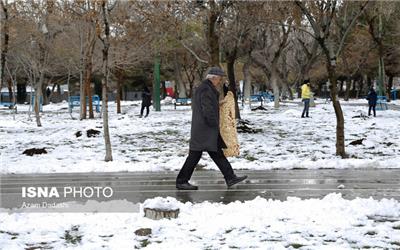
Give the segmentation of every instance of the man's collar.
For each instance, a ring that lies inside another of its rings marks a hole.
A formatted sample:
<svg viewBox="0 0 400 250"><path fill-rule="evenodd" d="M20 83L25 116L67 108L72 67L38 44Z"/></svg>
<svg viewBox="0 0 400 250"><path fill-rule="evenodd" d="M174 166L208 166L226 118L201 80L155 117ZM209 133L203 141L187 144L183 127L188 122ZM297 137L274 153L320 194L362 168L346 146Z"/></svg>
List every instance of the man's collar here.
<svg viewBox="0 0 400 250"><path fill-rule="evenodd" d="M213 89L213 90L219 94L219 93L216 87L211 81L212 80L206 79L207 84L209 84Z"/></svg>

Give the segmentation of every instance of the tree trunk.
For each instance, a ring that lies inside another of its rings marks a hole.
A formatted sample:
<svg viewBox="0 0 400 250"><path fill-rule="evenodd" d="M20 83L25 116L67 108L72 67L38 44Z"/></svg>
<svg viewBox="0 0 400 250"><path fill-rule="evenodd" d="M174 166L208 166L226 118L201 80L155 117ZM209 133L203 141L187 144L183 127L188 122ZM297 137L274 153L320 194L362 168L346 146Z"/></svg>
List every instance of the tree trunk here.
<svg viewBox="0 0 400 250"><path fill-rule="evenodd" d="M282 80L281 83L282 89L282 93L285 94L285 91L288 95L287 98L290 98L288 99L293 100L293 95L289 86L287 82L287 81Z"/></svg>
<svg viewBox="0 0 400 250"><path fill-rule="evenodd" d="M50 104L49 103L49 101L47 97L47 85L43 84L42 87L43 104L44 105Z"/></svg>
<svg viewBox="0 0 400 250"><path fill-rule="evenodd" d="M59 84L55 83L54 83L51 89L51 90L50 94L48 98L49 102L50 102L52 98L54 93L55 93L56 87L58 87L58 91L57 92L60 96ZM49 82L50 84L50 81Z"/></svg>
<svg viewBox="0 0 400 250"><path fill-rule="evenodd" d="M345 152L345 146L344 141L345 143L344 130L344 118L340 103L337 97L337 83L336 70L334 66L330 65L330 60L328 56L327 61L327 69L329 77L329 79L332 84L330 84L331 96L332 103L335 111L337 123L336 130L336 155L338 155L342 157L342 158L346 158L347 156Z"/></svg>
<svg viewBox="0 0 400 250"><path fill-rule="evenodd" d="M343 91L344 81L340 81L339 85L340 83L340 86L338 96L341 97L343 97Z"/></svg>
<svg viewBox="0 0 400 250"><path fill-rule="evenodd" d="M35 90L35 96L34 109L36 121L38 127L41 127L40 115L39 111L40 113L40 103L39 101L42 96L41 90L37 90L36 92Z"/></svg>
<svg viewBox="0 0 400 250"><path fill-rule="evenodd" d="M122 89L122 85L123 77L122 72L121 70L117 70L117 92L116 97L117 109L117 113L120 114L121 112L121 103Z"/></svg>
<svg viewBox="0 0 400 250"><path fill-rule="evenodd" d="M229 90L232 91L233 94L235 99L235 115L236 119L241 119L240 114L238 103L237 89L236 84L234 68L236 54L235 56L235 52L234 55L232 57L228 57L227 64L227 72L229 83Z"/></svg>
<svg viewBox="0 0 400 250"><path fill-rule="evenodd" d="M35 115L37 126L40 127L42 126L40 119L40 100L42 97L42 89L44 78L44 76L43 67L40 71L40 76L39 81L36 85L35 89L34 108Z"/></svg>
<svg viewBox="0 0 400 250"><path fill-rule="evenodd" d="M89 107L89 119L93 119L94 117L92 99L91 82L92 78L93 62L92 63L93 58L94 50L96 42L96 35L95 31L97 22L91 21L88 28L86 39L86 43L84 55L84 96L82 101L82 94L81 97L81 105L83 112L83 117L80 119L86 119L87 109L87 104ZM88 100L86 103L86 96Z"/></svg>
<svg viewBox="0 0 400 250"><path fill-rule="evenodd" d="M277 62L273 61L271 67L271 84L273 89L274 99L274 108L279 108L280 104L279 103L280 91L279 93L278 74L276 67L276 63Z"/></svg>
<svg viewBox="0 0 400 250"><path fill-rule="evenodd" d="M177 53L175 53L174 56L174 68L175 80L176 82L179 95L178 97L181 98L186 98L187 96L186 91L186 87L182 78L181 72L182 72L181 66Z"/></svg>
<svg viewBox="0 0 400 250"><path fill-rule="evenodd" d="M93 119L94 118L92 101L91 86L92 65L92 58L90 57L91 58L86 58L87 62L86 60L85 72L84 77L85 75L84 82L85 94L84 107L85 105L84 114L86 118L86 116L87 105L89 105L89 119ZM88 101L86 103L86 96Z"/></svg>
<svg viewBox="0 0 400 250"><path fill-rule="evenodd" d="M5 69L7 53L8 53L9 35L8 5L8 1L3 2L3 0L0 0L1 6L2 15L0 26L2 26L0 46L1 50L1 54L0 73L0 90L2 89L4 81ZM4 37L4 45L3 42L3 35Z"/></svg>
<svg viewBox="0 0 400 250"><path fill-rule="evenodd" d="M219 30L217 30L218 25L217 21L220 14L220 12L214 0L211 0L210 2L209 0L210 10L208 14L207 25L207 40L210 58L208 65L209 67L216 66L220 67L219 58L220 54L219 43ZM219 93L219 100L222 101L223 97L223 92L222 85L220 85L216 87L216 88Z"/></svg>
<svg viewBox="0 0 400 250"><path fill-rule="evenodd" d="M374 84L372 78L369 76L367 76L367 84L368 88L366 92L368 92L369 89L373 87L375 86L373 86Z"/></svg>
<svg viewBox="0 0 400 250"><path fill-rule="evenodd" d="M359 99L360 96L362 92L364 83L364 78L365 77L361 76L358 82L358 87L356 89L356 97L354 98Z"/></svg>
<svg viewBox="0 0 400 250"><path fill-rule="evenodd" d="M346 77L346 84L345 97L344 99L345 101L349 101L350 92L351 86L351 79L348 77Z"/></svg>
<svg viewBox="0 0 400 250"><path fill-rule="evenodd" d="M43 24L42 29L43 41L38 43L39 47L39 67L38 65L39 81L35 85L35 101L34 108L37 125L39 127L41 127L40 114L39 115L40 107L40 100L43 95L42 88L44 83L45 69L48 63L49 47L50 41L51 39L50 32L46 31L43 27L48 27L48 19L49 15L52 11L53 6L52 3L46 2L46 11L43 17ZM36 74L33 78L36 79Z"/></svg>
<svg viewBox="0 0 400 250"><path fill-rule="evenodd" d="M242 102L244 102L245 105L249 107L250 110L251 106L250 98L251 92L251 78L250 69L251 59L249 55L243 66L243 73L244 79L243 94L244 96Z"/></svg>
<svg viewBox="0 0 400 250"><path fill-rule="evenodd" d="M388 101L390 102L392 99L391 91L393 86L393 77L394 76L390 75L388 81L387 89Z"/></svg>
<svg viewBox="0 0 400 250"><path fill-rule="evenodd" d="M108 75L109 77L108 68L108 56L110 44L109 41L109 34L110 32L108 20L108 11L106 8L106 1L108 0L103 0L101 3L103 17L105 37L103 41L103 68L102 91L102 109L104 136L106 152L105 159L106 162L113 160L112 155L112 150L111 146L109 129L108 120L108 99L107 95L108 85Z"/></svg>
<svg viewBox="0 0 400 250"><path fill-rule="evenodd" d="M13 96L12 81L11 77L7 82L7 87L9 94L9 99L8 101L12 102Z"/></svg>
<svg viewBox="0 0 400 250"><path fill-rule="evenodd" d="M211 0L209 3L210 7L210 11L208 15L207 38L208 44L210 51L210 66L219 66L219 38L217 30L216 31L218 16L219 18L220 13L218 9L214 0Z"/></svg>
<svg viewBox="0 0 400 250"><path fill-rule="evenodd" d="M350 98L355 98L356 94L356 89L359 84L359 83L357 79L351 79L351 87L350 94Z"/></svg>
<svg viewBox="0 0 400 250"><path fill-rule="evenodd" d="M344 101L349 101L350 90L351 80L351 71L348 62L345 55L342 60L344 65L346 77L345 75L345 84L346 88L344 94Z"/></svg>
<svg viewBox="0 0 400 250"><path fill-rule="evenodd" d="M80 120L85 119L86 119L86 112L85 93L83 81L84 75L84 71L85 59L84 54L83 35L82 28L81 26L79 30L80 44L80 66L79 70L80 76L79 80L80 92ZM71 94L72 93L69 93L69 97Z"/></svg>

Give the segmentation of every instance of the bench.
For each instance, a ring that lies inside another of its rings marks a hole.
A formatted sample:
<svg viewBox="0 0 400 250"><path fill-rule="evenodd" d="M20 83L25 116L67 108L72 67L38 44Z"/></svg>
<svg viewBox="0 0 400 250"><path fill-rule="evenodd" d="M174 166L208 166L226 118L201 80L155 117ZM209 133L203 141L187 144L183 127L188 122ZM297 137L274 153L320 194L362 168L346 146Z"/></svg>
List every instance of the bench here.
<svg viewBox="0 0 400 250"><path fill-rule="evenodd" d="M16 103L10 102L0 102L0 106L7 107L11 110L14 109L15 112L17 112L17 108Z"/></svg>
<svg viewBox="0 0 400 250"><path fill-rule="evenodd" d="M250 95L250 101L253 102L262 102L263 100L263 99L262 95L258 94L254 94L256 95Z"/></svg>
<svg viewBox="0 0 400 250"><path fill-rule="evenodd" d="M386 96L377 96L377 105L376 110L386 110L388 109L387 100Z"/></svg>
<svg viewBox="0 0 400 250"><path fill-rule="evenodd" d="M18 108L16 107L16 103L11 101L12 97L11 99L9 93L1 93L0 106L6 107L10 109L14 109ZM8 99L8 101L2 101L6 96L6 99Z"/></svg>
<svg viewBox="0 0 400 250"><path fill-rule="evenodd" d="M80 107L80 96L70 96L69 99L69 109L71 113L73 108L73 107L78 106L76 107ZM92 103L95 107L96 112L99 113L100 111L100 97L97 95L93 95L92 98ZM86 102L88 105L88 97L86 97Z"/></svg>
<svg viewBox="0 0 400 250"><path fill-rule="evenodd" d="M176 98L174 102L174 109L175 107L175 110L177 105L182 106L192 105L191 104L191 99L189 98Z"/></svg>
<svg viewBox="0 0 400 250"><path fill-rule="evenodd" d="M270 100L268 101L273 102L274 100L274 95L270 93L266 92L261 92L261 94L264 100Z"/></svg>
<svg viewBox="0 0 400 250"><path fill-rule="evenodd" d="M16 103L10 102L0 102L0 106L2 106L7 107L11 109L14 108L15 104Z"/></svg>

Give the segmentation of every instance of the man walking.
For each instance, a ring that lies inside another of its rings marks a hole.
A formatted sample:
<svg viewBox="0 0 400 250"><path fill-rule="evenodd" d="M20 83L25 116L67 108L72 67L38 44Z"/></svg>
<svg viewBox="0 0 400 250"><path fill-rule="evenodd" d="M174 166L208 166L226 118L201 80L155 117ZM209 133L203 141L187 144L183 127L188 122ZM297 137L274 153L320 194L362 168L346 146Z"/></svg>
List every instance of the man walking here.
<svg viewBox="0 0 400 250"><path fill-rule="evenodd" d="M151 105L151 95L150 91L147 86L144 86L142 94L142 101L141 105L140 118L143 117L143 114L145 107L146 109L146 115L144 117L147 117L149 114L149 108Z"/></svg>
<svg viewBox="0 0 400 250"><path fill-rule="evenodd" d="M308 79L304 81L304 83L301 88L301 94L302 100L304 103L304 107L301 118L304 118L304 115L306 115L306 117L309 117L309 108L310 104L311 92L309 84L310 84Z"/></svg>
<svg viewBox="0 0 400 250"><path fill-rule="evenodd" d="M376 110L377 98L377 94L373 87L371 87L368 94L367 98L369 106L368 115L369 117L371 114L371 109L373 112L374 117L376 117Z"/></svg>
<svg viewBox="0 0 400 250"><path fill-rule="evenodd" d="M224 155L222 148L227 148L219 132L219 95L217 88L222 82L225 73L220 67L211 67L204 81L194 90L192 101L192 112L191 135L189 149L189 154L185 162L176 179L176 188L182 190L196 190L199 188L189 183L189 181L197 164L201 158L203 150L207 152L223 174L225 180L228 187L245 180L248 176L236 176L230 164Z"/></svg>

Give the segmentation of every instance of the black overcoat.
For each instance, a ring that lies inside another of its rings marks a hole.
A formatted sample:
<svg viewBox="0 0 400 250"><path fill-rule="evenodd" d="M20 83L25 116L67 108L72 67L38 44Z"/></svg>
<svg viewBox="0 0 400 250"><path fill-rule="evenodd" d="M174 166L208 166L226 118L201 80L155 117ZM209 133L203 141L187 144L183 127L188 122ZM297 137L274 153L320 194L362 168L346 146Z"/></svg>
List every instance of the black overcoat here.
<svg viewBox="0 0 400 250"><path fill-rule="evenodd" d="M370 106L375 106L377 102L377 94L374 90L370 90L370 92L368 94L367 99Z"/></svg>
<svg viewBox="0 0 400 250"><path fill-rule="evenodd" d="M192 100L192 120L191 129L190 150L197 151L211 151L216 152L220 148L227 148L219 133L219 93L210 80L204 80L198 87L194 89Z"/></svg>
<svg viewBox="0 0 400 250"><path fill-rule="evenodd" d="M149 90L147 89L145 89L142 93L142 106L147 107L148 107L152 105L151 102L151 94Z"/></svg>

